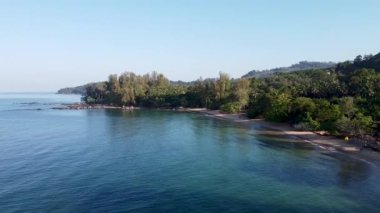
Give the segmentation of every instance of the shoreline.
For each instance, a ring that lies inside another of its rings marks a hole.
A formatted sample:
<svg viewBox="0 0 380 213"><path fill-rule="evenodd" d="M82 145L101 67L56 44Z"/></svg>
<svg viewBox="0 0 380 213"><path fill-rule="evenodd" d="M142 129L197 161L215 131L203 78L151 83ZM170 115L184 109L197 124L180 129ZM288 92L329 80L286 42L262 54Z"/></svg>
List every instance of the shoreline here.
<svg viewBox="0 0 380 213"><path fill-rule="evenodd" d="M62 106L56 107L52 107L52 109L59 110L73 110L92 109L118 109L129 110L142 109L139 107L129 106L125 106L119 107L121 106L116 106L101 104L92 104L78 103L74 103L72 104L62 104Z"/></svg>
<svg viewBox="0 0 380 213"><path fill-rule="evenodd" d="M377 151L366 147L362 147L362 143L358 138L351 139L347 142L342 139L332 136L320 135L315 132L309 131L300 131L285 123L276 123L264 120L265 119L251 119L247 118L245 113L231 114L222 113L218 110L204 110L202 111L198 111L208 116L219 119L231 122L235 122L248 125L248 126L256 128L255 131L258 135L273 137L286 141L291 140L297 143L307 143L312 145L325 152L345 155L353 159L359 160L375 166L380 166L380 156ZM193 110L190 110L191 113Z"/></svg>
<svg viewBox="0 0 380 213"><path fill-rule="evenodd" d="M283 137L296 139L297 142L302 142L311 144L321 149L334 152L337 151L348 153L357 153L363 150L360 139L353 138L348 141L331 136L322 135L312 131L300 131L285 123L278 123L267 121L263 119L251 119L247 118L245 113L239 113L233 114L223 113L218 110L209 110L205 108L153 108L159 110L169 110L179 112L187 112L198 113L218 119L245 124L261 129L255 131L260 135L265 135L275 137ZM96 104L92 105L83 103L76 103L72 104L66 104L61 107L54 107L51 109L62 110L70 110L93 109L118 109L130 111L145 109L151 109L151 108L116 106L100 104Z"/></svg>
<svg viewBox="0 0 380 213"><path fill-rule="evenodd" d="M247 118L245 113L231 114L223 113L218 110L197 109L197 110L191 109L185 111L190 112L198 112L206 115L212 117L223 120L246 124L253 127L257 127L262 130L254 130L260 135L265 135L277 137L283 137L296 139L297 142L309 143L320 148L324 150L331 151L339 151L347 153L360 152L364 148L358 144L358 139L351 139L347 142L342 139L332 136L320 135L315 132L311 131L301 131L297 130L289 125L285 123L276 123L264 120L265 119L251 119Z"/></svg>

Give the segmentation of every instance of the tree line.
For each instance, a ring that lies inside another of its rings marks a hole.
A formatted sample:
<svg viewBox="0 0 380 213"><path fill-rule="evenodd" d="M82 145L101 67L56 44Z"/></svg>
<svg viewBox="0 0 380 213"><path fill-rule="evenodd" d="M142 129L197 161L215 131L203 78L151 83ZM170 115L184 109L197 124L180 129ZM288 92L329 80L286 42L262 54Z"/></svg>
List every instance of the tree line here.
<svg viewBox="0 0 380 213"><path fill-rule="evenodd" d="M83 98L86 103L93 104L107 104L119 106L136 106L160 108L193 107L202 107L210 109L219 109L227 113L244 112L251 118L261 117L271 121L288 122L301 130L326 130L333 134L356 135L365 135L380 131L380 53L374 56L370 55L356 57L353 61L348 61L338 64L332 68L307 70L288 73L278 73L262 78L247 78L233 79L226 73L220 72L218 78L212 79L199 79L188 84L171 82L162 74L155 72L144 75L137 75L131 72L124 73L120 75L110 75L108 81L90 85L86 88L86 92Z"/></svg>

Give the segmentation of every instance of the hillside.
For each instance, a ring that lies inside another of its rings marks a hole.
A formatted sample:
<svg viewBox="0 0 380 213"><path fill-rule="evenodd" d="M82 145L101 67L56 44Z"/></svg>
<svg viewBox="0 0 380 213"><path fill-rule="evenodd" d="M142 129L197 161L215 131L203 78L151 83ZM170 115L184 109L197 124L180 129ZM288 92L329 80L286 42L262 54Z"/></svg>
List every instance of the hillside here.
<svg viewBox="0 0 380 213"><path fill-rule="evenodd" d="M89 83L84 85L73 87L68 87L60 89L56 92L59 94L74 94L85 95L86 93L86 88L93 85L98 84L96 83Z"/></svg>
<svg viewBox="0 0 380 213"><path fill-rule="evenodd" d="M327 68L334 67L336 64L332 62L316 62L302 61L300 62L292 65L288 67L283 67L275 68L267 70L260 70L262 71L257 70L253 70L242 76L244 78L253 78L251 77L259 78L266 77L275 73L284 73L297 71L315 69L322 69Z"/></svg>

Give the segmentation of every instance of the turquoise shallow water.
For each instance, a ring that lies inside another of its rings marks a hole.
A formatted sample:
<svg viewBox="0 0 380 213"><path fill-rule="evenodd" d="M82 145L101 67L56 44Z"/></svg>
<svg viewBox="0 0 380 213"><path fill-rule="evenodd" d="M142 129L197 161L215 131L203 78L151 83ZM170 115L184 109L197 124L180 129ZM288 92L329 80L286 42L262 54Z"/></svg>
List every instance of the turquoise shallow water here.
<svg viewBox="0 0 380 213"><path fill-rule="evenodd" d="M380 187L379 180L380 170L378 166L337 153L324 152L311 145L280 141L257 135L255 126L244 126L196 114L158 111L145 111L125 112L118 110L53 110L49 108L58 104L79 101L79 97L49 94L0 94L0 212L22 211L27 212L107 212L111 211L162 212L315 212L376 212L379 208Z"/></svg>

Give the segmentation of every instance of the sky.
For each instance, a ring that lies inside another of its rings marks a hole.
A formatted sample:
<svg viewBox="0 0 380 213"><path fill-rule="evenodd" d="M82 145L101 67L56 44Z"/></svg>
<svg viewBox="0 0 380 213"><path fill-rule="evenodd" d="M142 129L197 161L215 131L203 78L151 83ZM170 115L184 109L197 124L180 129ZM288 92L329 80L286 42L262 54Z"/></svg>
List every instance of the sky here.
<svg viewBox="0 0 380 213"><path fill-rule="evenodd" d="M76 86L91 82L106 80L109 74L120 74L127 71L143 74L153 71L158 71L172 80L192 81L200 78L216 77L220 71L229 73L231 77L237 78L251 70L258 70L290 65L303 60L314 61L330 61L337 62L351 59L360 54L374 54L380 51L380 0L200 0L52 0L0 0L0 92L30 92L45 91L53 92L63 87Z"/></svg>

